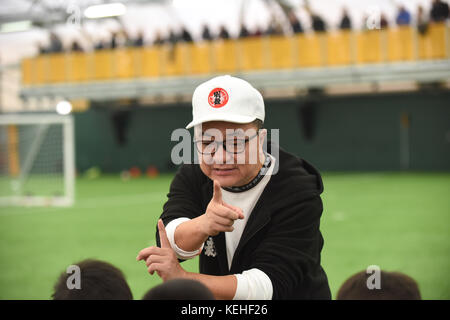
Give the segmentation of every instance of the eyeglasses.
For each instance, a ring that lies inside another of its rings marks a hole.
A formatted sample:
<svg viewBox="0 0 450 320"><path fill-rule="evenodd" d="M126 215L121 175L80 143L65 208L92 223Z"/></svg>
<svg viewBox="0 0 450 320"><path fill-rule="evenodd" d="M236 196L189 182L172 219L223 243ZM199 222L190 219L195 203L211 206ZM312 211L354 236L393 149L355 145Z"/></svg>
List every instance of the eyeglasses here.
<svg viewBox="0 0 450 320"><path fill-rule="evenodd" d="M226 152L233 154L239 154L244 152L246 147L246 143L258 135L257 133L250 137L244 139L240 139L236 138L223 141L209 140L195 140L194 143L198 151L203 155L209 155L214 154L219 149L220 144Z"/></svg>

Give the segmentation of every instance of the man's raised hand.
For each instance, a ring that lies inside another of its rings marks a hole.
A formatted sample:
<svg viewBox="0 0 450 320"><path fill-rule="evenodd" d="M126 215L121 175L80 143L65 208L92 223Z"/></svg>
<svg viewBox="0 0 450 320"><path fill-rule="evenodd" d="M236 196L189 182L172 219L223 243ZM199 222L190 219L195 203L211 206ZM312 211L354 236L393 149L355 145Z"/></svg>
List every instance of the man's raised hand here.
<svg viewBox="0 0 450 320"><path fill-rule="evenodd" d="M215 236L220 232L230 232L234 230L233 224L235 220L245 218L241 209L234 206L228 204L223 201L221 187L219 181L213 180L213 196L206 210L206 213L202 217L204 222L203 225L205 233L209 235Z"/></svg>
<svg viewBox="0 0 450 320"><path fill-rule="evenodd" d="M145 260L148 272L153 275L155 271L164 281L176 278L184 278L187 272L181 267L168 239L164 225L161 219L158 220L158 228L161 247L153 246L144 249L140 251L136 259L138 261Z"/></svg>

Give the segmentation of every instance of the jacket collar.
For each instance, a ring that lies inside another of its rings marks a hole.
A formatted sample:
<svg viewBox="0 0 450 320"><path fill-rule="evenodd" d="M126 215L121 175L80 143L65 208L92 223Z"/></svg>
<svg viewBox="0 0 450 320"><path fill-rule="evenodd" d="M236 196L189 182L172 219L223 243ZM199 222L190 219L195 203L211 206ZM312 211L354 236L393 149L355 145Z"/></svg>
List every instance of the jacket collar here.
<svg viewBox="0 0 450 320"><path fill-rule="evenodd" d="M265 155L265 160L263 165L258 173L254 179L246 185L237 187L223 187L223 189L230 192L237 193L244 192L249 190L256 186L264 177L269 169L271 165L271 157L266 154Z"/></svg>

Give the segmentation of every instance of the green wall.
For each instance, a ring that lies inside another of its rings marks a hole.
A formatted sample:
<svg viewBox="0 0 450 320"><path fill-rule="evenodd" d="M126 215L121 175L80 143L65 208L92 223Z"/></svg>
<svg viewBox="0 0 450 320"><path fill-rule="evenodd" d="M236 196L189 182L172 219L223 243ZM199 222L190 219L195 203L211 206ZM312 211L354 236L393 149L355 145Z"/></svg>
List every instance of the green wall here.
<svg viewBox="0 0 450 320"><path fill-rule="evenodd" d="M106 172L117 172L138 165L143 171L149 165L156 165L160 171L167 171L171 169L170 162L170 155L171 149L176 143L170 141L171 134L174 129L184 126L191 114L188 106L177 107L173 106L164 107L144 108L131 108L128 128L125 133L126 143L121 145L116 138L116 129L113 123L113 111L106 108L94 108L79 114L75 114L76 148L76 163L78 171L83 171L93 166L97 166Z"/></svg>
<svg viewBox="0 0 450 320"><path fill-rule="evenodd" d="M409 146L409 170L450 170L450 91L431 91L413 93L335 97L311 96L296 99L266 100L266 128L280 128L280 143L283 148L308 160L321 170L402 170L401 159L401 151L406 142ZM183 128L191 119L191 104L179 104L156 107L128 107L129 113L128 126L125 132L126 143L120 144L117 138L117 128L114 124L113 117L116 111L106 107L94 107L83 113L75 114L76 142L76 163L80 172L96 165L106 172L117 172L137 165L144 170L150 164L155 165L162 171L169 171L175 168L170 162L171 149L177 143L169 141L172 131L177 128ZM410 122L409 129L402 129L401 121L402 113L408 114Z"/></svg>

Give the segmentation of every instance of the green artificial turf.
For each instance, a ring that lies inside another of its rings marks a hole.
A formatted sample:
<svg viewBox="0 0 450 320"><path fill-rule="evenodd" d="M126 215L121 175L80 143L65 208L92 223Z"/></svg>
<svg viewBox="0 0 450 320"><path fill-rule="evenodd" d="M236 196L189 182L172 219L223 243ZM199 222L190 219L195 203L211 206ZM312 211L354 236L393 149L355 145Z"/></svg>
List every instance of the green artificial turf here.
<svg viewBox="0 0 450 320"><path fill-rule="evenodd" d="M125 274L135 299L140 299L148 289L161 282L157 275L149 275L143 262L135 262L136 254L143 248L154 244L155 227L173 175L163 175L154 179L140 178L123 181L116 175L93 179L77 178L76 205L70 208L0 208L0 299L50 299L55 280L69 265L86 258L94 258L107 261L119 267ZM377 265L388 271L402 271L417 280L424 299L450 299L450 194L450 173L325 173L323 177L325 188L323 196L324 207L321 228L325 241L322 257L322 264L328 275L333 297L345 279L371 265ZM198 271L197 260L182 263L189 271Z"/></svg>

